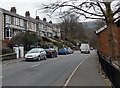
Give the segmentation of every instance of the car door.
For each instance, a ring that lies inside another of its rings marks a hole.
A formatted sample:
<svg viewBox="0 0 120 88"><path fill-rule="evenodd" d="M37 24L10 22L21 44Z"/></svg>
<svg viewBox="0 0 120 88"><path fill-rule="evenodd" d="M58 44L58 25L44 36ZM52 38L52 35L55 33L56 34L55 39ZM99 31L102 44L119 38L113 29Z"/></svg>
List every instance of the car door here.
<svg viewBox="0 0 120 88"><path fill-rule="evenodd" d="M43 54L41 49L40 52L40 58L43 59Z"/></svg>
<svg viewBox="0 0 120 88"><path fill-rule="evenodd" d="M46 55L46 52L43 50L41 50L41 55L43 60L44 59Z"/></svg>

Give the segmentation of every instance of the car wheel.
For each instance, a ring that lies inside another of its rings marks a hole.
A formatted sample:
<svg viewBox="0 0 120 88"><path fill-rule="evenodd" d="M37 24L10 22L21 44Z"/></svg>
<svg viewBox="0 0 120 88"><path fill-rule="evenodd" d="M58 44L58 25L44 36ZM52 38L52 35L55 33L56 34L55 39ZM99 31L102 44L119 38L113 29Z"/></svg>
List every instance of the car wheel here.
<svg viewBox="0 0 120 88"><path fill-rule="evenodd" d="M51 58L54 58L54 56L55 55L51 54Z"/></svg>
<svg viewBox="0 0 120 88"><path fill-rule="evenodd" d="M41 59L40 55L38 58L38 61L42 60Z"/></svg>
<svg viewBox="0 0 120 88"><path fill-rule="evenodd" d="M55 57L57 57L57 54L55 54Z"/></svg>
<svg viewBox="0 0 120 88"><path fill-rule="evenodd" d="M44 57L44 60L46 60L46 54Z"/></svg>

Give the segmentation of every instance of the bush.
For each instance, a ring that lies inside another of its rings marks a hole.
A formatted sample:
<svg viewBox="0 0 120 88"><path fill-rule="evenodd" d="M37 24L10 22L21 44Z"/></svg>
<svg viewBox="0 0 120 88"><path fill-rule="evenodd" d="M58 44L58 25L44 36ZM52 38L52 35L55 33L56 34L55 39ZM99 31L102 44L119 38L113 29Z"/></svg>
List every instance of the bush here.
<svg viewBox="0 0 120 88"><path fill-rule="evenodd" d="M6 47L8 48L3 48L2 51L2 55L6 54L13 53L13 49Z"/></svg>
<svg viewBox="0 0 120 88"><path fill-rule="evenodd" d="M41 41L42 40L40 36L36 35L35 33L29 32L24 32L26 33L21 33L13 37L10 41L8 45L10 46L8 47L12 47L17 44L17 45L22 44L24 46L25 50L30 49L30 47L35 45L36 43Z"/></svg>

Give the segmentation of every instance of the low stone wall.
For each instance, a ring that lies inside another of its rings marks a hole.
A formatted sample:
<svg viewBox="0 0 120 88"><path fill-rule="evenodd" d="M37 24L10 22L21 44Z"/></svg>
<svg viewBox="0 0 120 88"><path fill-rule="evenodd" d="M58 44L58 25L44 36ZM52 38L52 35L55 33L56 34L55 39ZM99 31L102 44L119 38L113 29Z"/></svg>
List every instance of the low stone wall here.
<svg viewBox="0 0 120 88"><path fill-rule="evenodd" d="M0 55L0 58L2 61L7 60L16 59L16 53L12 53L8 54Z"/></svg>

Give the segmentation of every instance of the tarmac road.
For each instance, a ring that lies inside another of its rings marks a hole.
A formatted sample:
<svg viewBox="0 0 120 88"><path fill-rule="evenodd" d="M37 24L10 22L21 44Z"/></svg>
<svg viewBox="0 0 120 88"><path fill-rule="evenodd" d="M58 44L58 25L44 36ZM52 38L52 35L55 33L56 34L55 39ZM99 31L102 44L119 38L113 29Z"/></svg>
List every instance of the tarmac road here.
<svg viewBox="0 0 120 88"><path fill-rule="evenodd" d="M73 86L71 85L76 86L74 85L78 86L78 84L73 84L76 83L74 77L75 79L74 74L78 73L78 71L82 73L80 74L83 74L85 69L84 68L89 66L90 68L86 69L89 71L87 72L92 71L92 67L91 69L90 64L92 59L88 59L93 56L94 56L95 52L94 54L95 51L92 51L91 54L81 54L80 51L75 51L74 54L63 55L59 55L57 58L50 58L46 60L40 61L35 61L31 62L21 61L16 63L12 63L7 65L3 65L2 70L2 75L3 73L2 80L3 86L67 86L68 85ZM99 83L99 79L98 82L96 81L99 85L103 85L104 83L102 79ZM86 73L84 76L86 76L85 79L83 76L82 78L83 80L87 79L87 78ZM79 71L78 67L79 67L82 66L81 71ZM94 75L97 77L96 72L95 74L92 75L94 79ZM82 86L84 86L87 84L83 83ZM90 83L87 80L88 84ZM79 76L78 74L75 76ZM73 81L70 80L73 79ZM91 81L93 81L92 79ZM83 82L85 82L84 80ZM101 84L99 84L100 82ZM94 85L93 83L92 85Z"/></svg>

